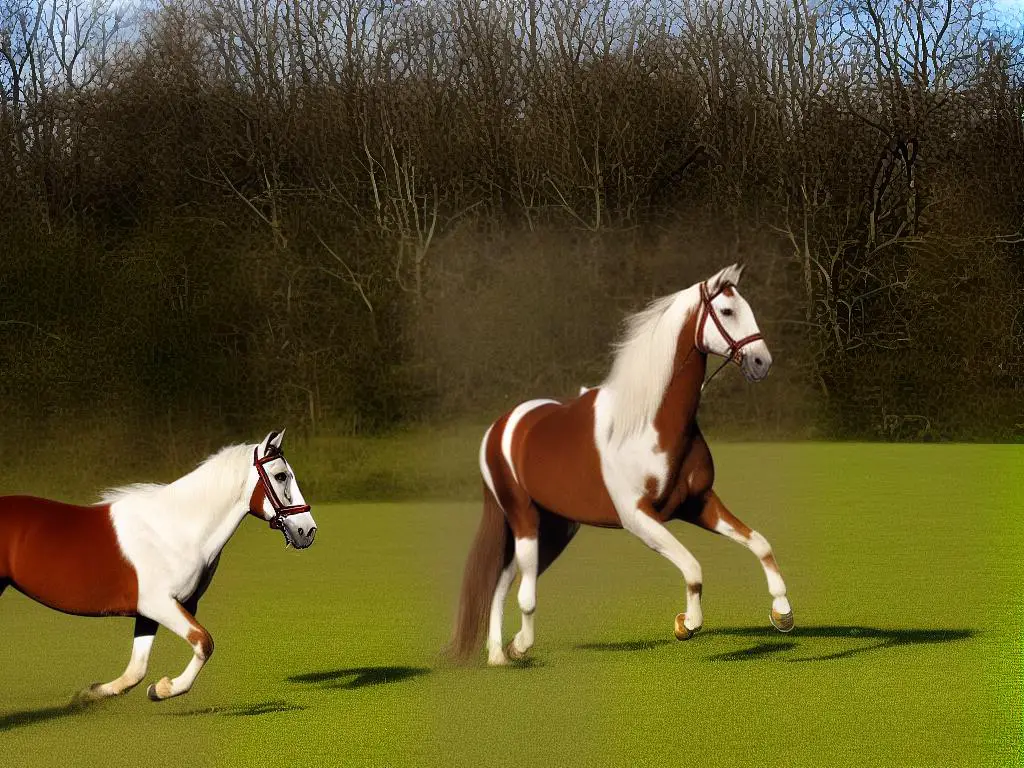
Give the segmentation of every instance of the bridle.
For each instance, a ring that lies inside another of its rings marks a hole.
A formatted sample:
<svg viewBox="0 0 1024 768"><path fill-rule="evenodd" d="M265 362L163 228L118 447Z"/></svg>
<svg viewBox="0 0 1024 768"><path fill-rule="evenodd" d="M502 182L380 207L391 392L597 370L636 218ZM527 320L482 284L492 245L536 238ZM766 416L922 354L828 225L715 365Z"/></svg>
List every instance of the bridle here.
<svg viewBox="0 0 1024 768"><path fill-rule="evenodd" d="M701 282L700 287L701 302L700 315L696 326L695 347L700 353L707 355L709 351L702 344L706 322L710 318L728 346L728 354L723 362L702 385L702 390L730 361L740 365L740 352L742 348L758 340L763 340L763 336L760 332L752 334L737 340L728 333L711 302L728 288L728 284L722 286L714 294L710 293L706 282Z"/></svg>
<svg viewBox="0 0 1024 768"><path fill-rule="evenodd" d="M283 451L272 449L263 457L259 458L259 446L254 447L254 464L262 484L265 497L269 499L276 514L268 521L271 529L282 529L284 518L310 511L311 507L307 504L295 505L288 505L279 497L267 473L265 465L270 462L283 457Z"/></svg>

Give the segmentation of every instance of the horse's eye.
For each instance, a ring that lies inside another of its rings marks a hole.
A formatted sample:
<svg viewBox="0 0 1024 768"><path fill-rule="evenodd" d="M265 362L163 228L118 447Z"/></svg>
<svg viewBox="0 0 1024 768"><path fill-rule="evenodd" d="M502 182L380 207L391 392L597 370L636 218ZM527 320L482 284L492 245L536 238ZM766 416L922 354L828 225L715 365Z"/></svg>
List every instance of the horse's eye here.
<svg viewBox="0 0 1024 768"><path fill-rule="evenodd" d="M275 474L275 480L282 483L286 481L287 477L287 474L283 472Z"/></svg>
<svg viewBox="0 0 1024 768"><path fill-rule="evenodd" d="M732 316L734 313L732 309L728 308L724 308L722 311L722 315L725 316Z"/></svg>

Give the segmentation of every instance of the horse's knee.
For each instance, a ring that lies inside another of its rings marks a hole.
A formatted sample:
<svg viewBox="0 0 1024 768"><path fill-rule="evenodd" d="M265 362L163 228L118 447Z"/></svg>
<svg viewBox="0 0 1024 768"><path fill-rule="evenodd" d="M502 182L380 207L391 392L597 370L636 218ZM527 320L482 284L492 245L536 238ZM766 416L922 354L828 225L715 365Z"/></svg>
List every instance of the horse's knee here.
<svg viewBox="0 0 1024 768"><path fill-rule="evenodd" d="M194 650L195 655L205 661L211 657L214 651L214 644L213 639L209 632L203 628L198 628L190 632L187 639L192 646Z"/></svg>
<svg viewBox="0 0 1024 768"><path fill-rule="evenodd" d="M756 531L752 531L749 537L749 547L754 554L760 559L764 559L772 555L773 551L771 545L763 535Z"/></svg>
<svg viewBox="0 0 1024 768"><path fill-rule="evenodd" d="M682 569L687 584L690 589L699 593L702 587L703 579L702 567L695 558L691 563L686 564Z"/></svg>

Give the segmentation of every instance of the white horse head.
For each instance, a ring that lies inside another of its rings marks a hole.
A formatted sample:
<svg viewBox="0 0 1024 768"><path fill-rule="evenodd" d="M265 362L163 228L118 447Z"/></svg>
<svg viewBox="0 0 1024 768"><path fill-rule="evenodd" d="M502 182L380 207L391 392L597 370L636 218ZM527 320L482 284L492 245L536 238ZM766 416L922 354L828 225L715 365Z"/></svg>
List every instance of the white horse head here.
<svg viewBox="0 0 1024 768"><path fill-rule="evenodd" d="M313 543L316 531L316 523L310 512L310 506L306 503L293 471L283 454L282 445L284 430L270 432L260 444L256 446L253 457L254 489L250 502L250 512L268 522L271 527L282 531L287 545L291 545L298 549L305 549Z"/></svg>
<svg viewBox="0 0 1024 768"><path fill-rule="evenodd" d="M701 306L699 312L696 335L696 344L699 350L721 356L738 364L748 381L760 381L768 375L772 362L772 357L762 336L752 309L739 292L737 286L743 270L742 265L735 264L723 269L705 281L701 287Z"/></svg>

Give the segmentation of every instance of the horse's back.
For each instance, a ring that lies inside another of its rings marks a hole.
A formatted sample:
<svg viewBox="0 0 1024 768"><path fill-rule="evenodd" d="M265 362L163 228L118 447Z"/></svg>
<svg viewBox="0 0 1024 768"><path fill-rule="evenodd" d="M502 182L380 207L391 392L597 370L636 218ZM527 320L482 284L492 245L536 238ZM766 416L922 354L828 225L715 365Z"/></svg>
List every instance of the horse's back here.
<svg viewBox="0 0 1024 768"><path fill-rule="evenodd" d="M83 615L130 615L136 611L138 592L136 573L121 551L107 505L79 506L28 496L0 496L0 580L8 580L20 591L45 605L64 612Z"/></svg>
<svg viewBox="0 0 1024 768"><path fill-rule="evenodd" d="M517 430L516 441L522 444L516 459L521 482L533 500L546 509L568 519L593 525L618 527L620 522L603 480L594 433L594 403L599 391L593 387L572 400L535 409L525 417Z"/></svg>

